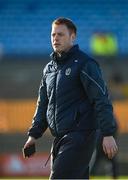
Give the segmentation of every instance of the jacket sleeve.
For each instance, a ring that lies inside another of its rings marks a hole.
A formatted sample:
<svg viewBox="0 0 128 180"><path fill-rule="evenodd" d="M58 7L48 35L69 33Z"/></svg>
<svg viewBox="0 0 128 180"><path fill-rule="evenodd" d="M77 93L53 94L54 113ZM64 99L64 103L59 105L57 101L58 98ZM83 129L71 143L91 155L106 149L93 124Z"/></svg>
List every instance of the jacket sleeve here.
<svg viewBox="0 0 128 180"><path fill-rule="evenodd" d="M28 132L28 136L31 136L37 139L37 138L41 137L43 133L44 133L48 126L46 118L46 114L48 101L47 94L46 86L45 77L43 76L40 84L38 96L37 105L34 116L32 121L32 125L29 130Z"/></svg>
<svg viewBox="0 0 128 180"><path fill-rule="evenodd" d="M110 100L108 94L107 88L105 83L102 77L102 74L99 66L97 62L91 59L82 67L80 74L81 81L85 90L87 95L90 102L93 107L96 120L100 127L103 136L108 136L113 135L116 129L116 123L113 114L113 108Z"/></svg>

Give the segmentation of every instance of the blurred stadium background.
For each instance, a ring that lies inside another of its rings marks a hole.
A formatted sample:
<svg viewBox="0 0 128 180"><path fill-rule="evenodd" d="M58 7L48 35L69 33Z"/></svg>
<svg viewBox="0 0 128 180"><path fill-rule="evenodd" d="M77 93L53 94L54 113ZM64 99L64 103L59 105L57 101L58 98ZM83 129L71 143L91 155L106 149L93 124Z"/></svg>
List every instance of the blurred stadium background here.
<svg viewBox="0 0 128 180"><path fill-rule="evenodd" d="M52 50L50 43L50 34L51 24L54 19L60 16L71 18L74 21L78 28L78 37L76 43L79 43L81 48L88 54L94 57L100 64L103 70L103 74L108 86L113 103L115 115L117 119L119 129L117 139L119 146L119 152L117 157L119 168L119 176L128 175L128 157L127 153L128 149L128 70L128 0L123 0L60 0L0 0L0 177L11 176L47 176L49 173L49 163L46 168L42 168L50 151L52 139L48 130L43 137L37 142L37 155L27 161L22 158L22 148L27 138L27 129L29 128L36 104L37 95L43 67L49 60L49 55ZM108 162L102 162L97 175L110 175L110 168Z"/></svg>

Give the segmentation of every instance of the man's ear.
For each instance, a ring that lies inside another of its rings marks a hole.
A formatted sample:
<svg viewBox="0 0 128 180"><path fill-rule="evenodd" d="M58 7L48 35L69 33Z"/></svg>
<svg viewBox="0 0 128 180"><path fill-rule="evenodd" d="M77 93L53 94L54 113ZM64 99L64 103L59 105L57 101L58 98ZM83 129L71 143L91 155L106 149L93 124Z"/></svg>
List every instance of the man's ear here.
<svg viewBox="0 0 128 180"><path fill-rule="evenodd" d="M76 37L76 34L74 33L71 34L72 41L74 41Z"/></svg>

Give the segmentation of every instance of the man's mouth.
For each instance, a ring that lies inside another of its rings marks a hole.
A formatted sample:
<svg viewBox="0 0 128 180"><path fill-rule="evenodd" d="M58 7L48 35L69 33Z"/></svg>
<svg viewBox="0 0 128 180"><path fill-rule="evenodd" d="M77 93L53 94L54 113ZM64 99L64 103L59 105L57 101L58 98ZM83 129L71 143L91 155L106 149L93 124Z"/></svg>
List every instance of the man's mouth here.
<svg viewBox="0 0 128 180"><path fill-rule="evenodd" d="M60 46L60 44L56 43L55 42L54 46Z"/></svg>

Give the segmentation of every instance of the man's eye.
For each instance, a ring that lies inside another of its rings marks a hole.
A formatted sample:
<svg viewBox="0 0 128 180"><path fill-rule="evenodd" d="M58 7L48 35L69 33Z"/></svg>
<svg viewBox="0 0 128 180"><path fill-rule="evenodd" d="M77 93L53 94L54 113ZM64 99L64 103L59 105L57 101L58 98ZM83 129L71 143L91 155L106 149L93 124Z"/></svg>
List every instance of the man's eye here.
<svg viewBox="0 0 128 180"><path fill-rule="evenodd" d="M59 36L63 36L63 34L59 34Z"/></svg>
<svg viewBox="0 0 128 180"><path fill-rule="evenodd" d="M52 37L58 36L62 37L60 36L64 36L64 34L60 33L56 34L51 34Z"/></svg>

